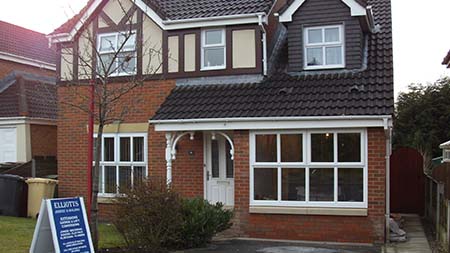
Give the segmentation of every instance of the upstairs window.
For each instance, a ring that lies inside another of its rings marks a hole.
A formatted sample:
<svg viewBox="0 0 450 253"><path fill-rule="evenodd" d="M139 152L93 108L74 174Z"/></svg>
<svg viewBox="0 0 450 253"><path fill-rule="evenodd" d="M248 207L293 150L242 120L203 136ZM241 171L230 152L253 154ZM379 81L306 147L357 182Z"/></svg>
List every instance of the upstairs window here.
<svg viewBox="0 0 450 253"><path fill-rule="evenodd" d="M345 66L344 35L342 25L335 25L333 26L309 27L304 29L304 55L305 69L343 68Z"/></svg>
<svg viewBox="0 0 450 253"><path fill-rule="evenodd" d="M225 33L225 29L210 29L202 31L202 39L201 62L202 70L209 70L224 69L226 66L225 61L226 63L226 52Z"/></svg>
<svg viewBox="0 0 450 253"><path fill-rule="evenodd" d="M132 75L136 73L136 33L129 34L125 33L109 33L107 34L98 34L98 50L99 54L98 67L98 71L102 76L109 69L109 76L115 76Z"/></svg>

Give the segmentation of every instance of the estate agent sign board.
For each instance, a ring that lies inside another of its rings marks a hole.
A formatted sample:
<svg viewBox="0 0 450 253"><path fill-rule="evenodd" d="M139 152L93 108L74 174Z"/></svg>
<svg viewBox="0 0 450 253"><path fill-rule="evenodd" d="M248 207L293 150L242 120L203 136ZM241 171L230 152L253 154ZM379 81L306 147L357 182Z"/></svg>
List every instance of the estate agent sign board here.
<svg viewBox="0 0 450 253"><path fill-rule="evenodd" d="M80 197L76 198L48 199L42 201L41 207L31 246L30 253L52 252L59 253L94 253L93 246L84 205L83 198Z"/></svg>

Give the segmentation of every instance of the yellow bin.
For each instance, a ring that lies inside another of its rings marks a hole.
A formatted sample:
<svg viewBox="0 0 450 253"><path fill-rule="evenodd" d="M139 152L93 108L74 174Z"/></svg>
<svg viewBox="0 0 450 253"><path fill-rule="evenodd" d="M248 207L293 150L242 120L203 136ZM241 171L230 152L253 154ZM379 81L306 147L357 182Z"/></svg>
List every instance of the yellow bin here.
<svg viewBox="0 0 450 253"><path fill-rule="evenodd" d="M29 218L30 217L36 218L36 217L40 210L40 206L43 199L53 198L56 186L58 182L57 180L48 179L40 178L31 178L26 180L26 182L28 185L28 210L27 214Z"/></svg>

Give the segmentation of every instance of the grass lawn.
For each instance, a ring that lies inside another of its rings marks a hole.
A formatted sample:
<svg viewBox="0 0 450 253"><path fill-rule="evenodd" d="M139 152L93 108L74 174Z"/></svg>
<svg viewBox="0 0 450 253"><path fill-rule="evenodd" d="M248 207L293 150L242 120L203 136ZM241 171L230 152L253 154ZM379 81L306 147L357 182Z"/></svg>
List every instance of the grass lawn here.
<svg viewBox="0 0 450 253"><path fill-rule="evenodd" d="M36 219L22 218L0 216L0 252L19 253L28 252L32 239L36 222ZM100 224L99 229L99 233L100 239L99 244L100 248L109 248L120 247L125 245L124 241L113 225L105 224Z"/></svg>

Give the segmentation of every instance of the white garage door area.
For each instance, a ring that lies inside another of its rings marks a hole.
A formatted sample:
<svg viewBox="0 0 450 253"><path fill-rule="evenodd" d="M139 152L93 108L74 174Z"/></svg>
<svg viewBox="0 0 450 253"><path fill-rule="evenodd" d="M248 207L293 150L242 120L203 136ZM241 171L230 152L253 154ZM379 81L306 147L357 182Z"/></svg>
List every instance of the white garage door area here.
<svg viewBox="0 0 450 253"><path fill-rule="evenodd" d="M16 128L0 128L0 163L11 162L16 162L17 160L17 137Z"/></svg>

